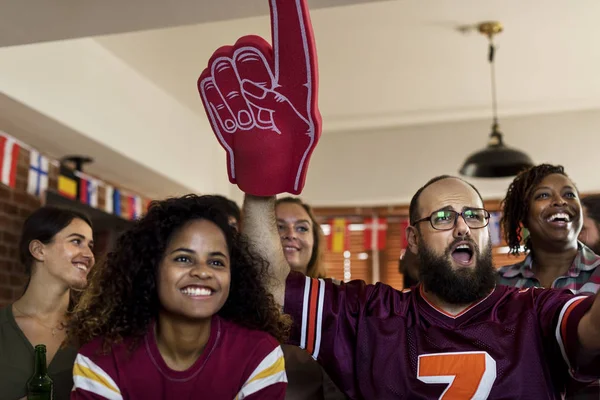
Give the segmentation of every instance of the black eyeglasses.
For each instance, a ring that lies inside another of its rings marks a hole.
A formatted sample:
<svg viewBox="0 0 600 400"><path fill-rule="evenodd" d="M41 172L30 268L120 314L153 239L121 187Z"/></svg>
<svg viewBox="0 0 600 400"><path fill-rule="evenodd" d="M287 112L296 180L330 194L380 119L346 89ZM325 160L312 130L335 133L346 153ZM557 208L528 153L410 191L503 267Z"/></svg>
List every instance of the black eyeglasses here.
<svg viewBox="0 0 600 400"><path fill-rule="evenodd" d="M411 225L415 226L418 222L429 221L432 227L437 230L449 230L454 229L458 220L458 216L462 216L466 224L472 229L478 229L486 227L489 224L490 214L487 210L480 208L465 208L461 213L453 210L439 210L434 212L428 217L417 220Z"/></svg>

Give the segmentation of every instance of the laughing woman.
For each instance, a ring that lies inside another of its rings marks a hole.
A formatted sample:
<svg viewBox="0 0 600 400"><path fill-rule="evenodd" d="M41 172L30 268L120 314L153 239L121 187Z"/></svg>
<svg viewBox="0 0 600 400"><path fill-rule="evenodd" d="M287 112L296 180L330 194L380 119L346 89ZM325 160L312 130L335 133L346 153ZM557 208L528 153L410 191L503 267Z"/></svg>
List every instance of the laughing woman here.
<svg viewBox="0 0 600 400"><path fill-rule="evenodd" d="M541 164L519 174L510 185L503 203L503 214L502 225L505 237L512 254L518 255L522 244L528 254L523 262L501 268L499 283L519 287L567 288L580 293L597 293L600 282L600 258L577 239L582 226L582 209L577 189L564 171L563 167L545 164ZM523 238L523 227L529 231L529 237Z"/></svg>
<svg viewBox="0 0 600 400"><path fill-rule="evenodd" d="M597 292L600 286L600 258L578 240L583 222L582 209L577 189L561 167L542 163L519 174L510 185L503 203L503 217L502 222L505 238L513 254L518 255L522 244L528 254L524 261L500 269L498 282L506 285L525 288L531 287L566 288L581 294L592 294ZM573 381L568 389L568 399L598 398L600 393L598 383L584 387ZM527 237L523 237L523 227L530 232Z"/></svg>
<svg viewBox="0 0 600 400"><path fill-rule="evenodd" d="M287 384L282 351L279 343L285 340L290 321L281 315L273 298L262 285L266 280L266 263L250 252L245 240L230 226L226 215L216 209L214 197L190 195L153 203L147 215L121 236L113 253L109 254L107 262L92 273L89 288L81 299L69 326L69 337L76 343L87 343L81 349L75 362L73 399L190 399L194 398L227 399L283 399Z"/></svg>

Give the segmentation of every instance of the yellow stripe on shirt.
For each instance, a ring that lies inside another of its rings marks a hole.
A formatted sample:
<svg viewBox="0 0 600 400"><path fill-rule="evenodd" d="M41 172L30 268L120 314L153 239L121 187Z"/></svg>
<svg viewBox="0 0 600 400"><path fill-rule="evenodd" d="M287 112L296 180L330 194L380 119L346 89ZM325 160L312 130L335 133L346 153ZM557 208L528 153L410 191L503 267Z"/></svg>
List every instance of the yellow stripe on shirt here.
<svg viewBox="0 0 600 400"><path fill-rule="evenodd" d="M271 366L265 369L261 372L248 381L248 383L261 379L263 379L281 372L285 370L285 365L283 353Z"/></svg>
<svg viewBox="0 0 600 400"><path fill-rule="evenodd" d="M283 352L280 346L277 346L274 350L265 357L249 377L238 394L235 399L240 400L248 396L277 383L287 382L287 376L285 372L285 365Z"/></svg>
<svg viewBox="0 0 600 400"><path fill-rule="evenodd" d="M86 391L102 396L107 399L112 400L123 400L122 396L118 386L111 377L90 359L80 354L78 354L75 361L73 369L74 390L80 389Z"/></svg>

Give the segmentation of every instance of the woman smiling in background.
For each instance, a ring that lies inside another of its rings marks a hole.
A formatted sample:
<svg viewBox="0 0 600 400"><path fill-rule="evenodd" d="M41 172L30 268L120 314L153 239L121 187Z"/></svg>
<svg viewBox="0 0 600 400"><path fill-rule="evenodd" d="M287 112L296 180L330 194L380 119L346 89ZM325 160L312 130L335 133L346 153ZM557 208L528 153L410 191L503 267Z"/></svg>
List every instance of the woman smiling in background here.
<svg viewBox="0 0 600 400"><path fill-rule="evenodd" d="M499 283L511 286L526 288L530 287L567 288L579 294L592 294L597 292L600 287L600 258L577 239L583 224L582 208L576 187L566 174L563 167L545 164L541 164L519 174L510 185L503 203L503 215L502 222L505 238L513 254L518 254L523 243L528 256L520 263L503 267L499 271ZM600 389L597 383L581 388L581 384L572 381L568 391L568 399L600 398ZM529 237L523 238L523 227L529 231Z"/></svg>
<svg viewBox="0 0 600 400"><path fill-rule="evenodd" d="M284 197L277 200L275 210L277 221L277 225L286 259L292 269L312 278L325 278L325 267L323 261L324 235L309 205L303 202L298 198ZM312 399L333 400L346 398L316 361L305 351L296 346L284 345L283 348L285 356L286 370L289 382L285 400L307 400Z"/></svg>

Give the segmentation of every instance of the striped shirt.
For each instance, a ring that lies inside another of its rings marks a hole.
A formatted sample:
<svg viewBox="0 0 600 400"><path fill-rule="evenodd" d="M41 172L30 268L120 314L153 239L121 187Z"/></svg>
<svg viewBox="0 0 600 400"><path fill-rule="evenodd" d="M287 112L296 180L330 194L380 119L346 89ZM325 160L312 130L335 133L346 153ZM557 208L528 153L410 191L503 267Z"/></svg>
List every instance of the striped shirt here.
<svg viewBox="0 0 600 400"><path fill-rule="evenodd" d="M218 400L284 399L287 382L282 349L274 338L264 332L246 329L214 315L211 326L211 335L201 356L191 367L184 371L173 370L166 364L157 347L153 323L144 338L133 350L129 351L130 339L112 346L109 353L100 353L102 341L99 337L81 348L73 368L74 385L71 400L87 399L130 400L143 399L188 399L207 398Z"/></svg>
<svg viewBox="0 0 600 400"><path fill-rule="evenodd" d="M600 265L600 257L579 241L577 254L571 266L565 275L559 277L552 283L552 288L560 288L569 289L577 294L594 294L598 292L600 288L600 268L596 268ZM531 253L521 262L511 265L505 266L499 269L498 283L519 288L541 287L533 271L533 261Z"/></svg>

